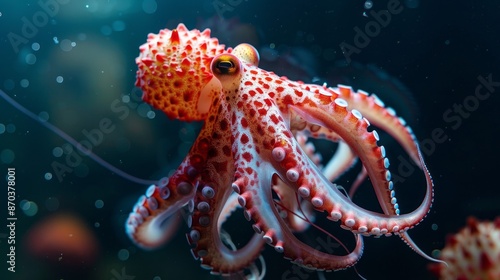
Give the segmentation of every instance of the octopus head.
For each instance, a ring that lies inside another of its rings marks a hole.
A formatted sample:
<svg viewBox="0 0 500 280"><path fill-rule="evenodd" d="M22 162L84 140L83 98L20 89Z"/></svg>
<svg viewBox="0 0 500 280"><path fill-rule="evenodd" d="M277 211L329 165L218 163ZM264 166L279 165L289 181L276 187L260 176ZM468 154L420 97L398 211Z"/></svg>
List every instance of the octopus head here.
<svg viewBox="0 0 500 280"><path fill-rule="evenodd" d="M138 66L136 85L143 90L143 100L158 109L164 111L169 118L187 121L196 121L206 119L214 95L221 91L221 85L210 69L213 58L226 51L224 45L219 44L217 39L210 37L210 30L206 29L202 33L198 30L188 30L183 24L179 24L177 28L172 30L166 29L162 30L157 34L149 34L147 42L140 47L140 55L135 59Z"/></svg>

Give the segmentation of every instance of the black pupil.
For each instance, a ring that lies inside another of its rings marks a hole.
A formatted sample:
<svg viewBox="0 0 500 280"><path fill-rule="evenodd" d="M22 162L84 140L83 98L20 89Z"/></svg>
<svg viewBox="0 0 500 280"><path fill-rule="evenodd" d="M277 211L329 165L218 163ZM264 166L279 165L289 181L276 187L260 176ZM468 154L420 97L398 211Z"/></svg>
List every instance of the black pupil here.
<svg viewBox="0 0 500 280"><path fill-rule="evenodd" d="M217 66L217 67L221 73L226 74L230 72L230 71L234 66L234 64L230 61L220 61Z"/></svg>

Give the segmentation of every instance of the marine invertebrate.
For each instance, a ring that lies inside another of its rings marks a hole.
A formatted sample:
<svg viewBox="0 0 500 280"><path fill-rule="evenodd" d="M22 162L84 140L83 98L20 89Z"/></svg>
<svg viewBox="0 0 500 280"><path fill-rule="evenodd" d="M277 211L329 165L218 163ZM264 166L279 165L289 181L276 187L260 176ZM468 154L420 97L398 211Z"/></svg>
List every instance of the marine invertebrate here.
<svg viewBox="0 0 500 280"><path fill-rule="evenodd" d="M140 47L136 85L142 89L144 101L163 111L171 118L186 121L204 121L203 128L185 159L170 177L150 186L134 207L126 224L128 234L135 243L146 248L154 248L166 241L171 235L169 219L186 204L191 214L188 223L190 231L187 235L194 256L202 261L202 266L216 273L230 273L238 271L249 265L259 254L264 243L271 245L275 250L294 262L312 268L324 270L335 270L353 266L362 255L362 236L398 235L416 251L429 259L410 238L407 231L423 219L431 207L433 184L411 129L376 96L341 85L334 87L296 82L258 68L259 54L251 45L243 44L227 49L210 36L210 31L188 30L182 23L176 28L149 35L147 43ZM410 214L400 214L385 148L377 144L379 137L378 132L367 130L371 122L394 137L423 171L426 181L426 195L418 208ZM301 242L292 233L304 229L303 223L295 221L293 214L283 218L273 198L273 192L278 196L280 207L300 214L300 201L307 201L314 209L327 214L327 218L340 223L342 228L352 231L357 236L355 249L344 256L332 255L315 249ZM357 205L331 183L357 159L363 163L363 174L370 178L383 213L372 212ZM243 207L245 219L253 221L254 236L247 245L237 250L228 249L222 242L220 229L227 216L238 204ZM321 170L298 141L300 137L319 138L341 143L329 169Z"/></svg>

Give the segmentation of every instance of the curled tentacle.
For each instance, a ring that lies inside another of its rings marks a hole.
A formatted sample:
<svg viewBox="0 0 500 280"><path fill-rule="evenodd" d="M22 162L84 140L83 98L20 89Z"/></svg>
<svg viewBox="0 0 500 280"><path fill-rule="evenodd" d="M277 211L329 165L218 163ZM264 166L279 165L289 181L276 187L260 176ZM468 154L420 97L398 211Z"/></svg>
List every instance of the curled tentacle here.
<svg viewBox="0 0 500 280"><path fill-rule="evenodd" d="M224 222L238 206L236 194L231 194L232 190L229 189L228 193L222 194L214 193L210 192L208 196L202 192L198 196L198 203L194 206L193 221L190 232L187 235L188 242L195 247L192 250L193 255L196 259L200 258L202 263L202 267L210 270L215 274L228 274L237 272L251 265L259 256L262 248L263 242L262 238L256 233L245 246L239 249L229 248L224 244L223 236L221 236L221 229ZM215 220L211 217L220 217ZM213 212L219 212L216 216Z"/></svg>
<svg viewBox="0 0 500 280"><path fill-rule="evenodd" d="M177 169L180 172L169 178L163 178L156 184L151 186L146 190L145 194L140 197L134 206L126 222L126 230L128 235L138 246L149 249L158 247L171 239L181 219L179 211L193 199L197 187L195 179L197 173L187 160Z"/></svg>
<svg viewBox="0 0 500 280"><path fill-rule="evenodd" d="M377 146L377 135L373 132L367 132L367 122L363 119L347 110L345 102L341 102L336 99L330 106L325 106L321 109L304 106L300 108L294 107L307 121L321 125L338 132L340 136L349 143L356 143L351 146L363 163L374 185L382 185L374 189L380 190L385 188L385 192L378 191L377 195L380 201L386 201L389 197L389 203L385 203L383 209L393 208L398 209L392 188L392 183L390 179L390 173L386 167L385 153L381 147ZM313 205L328 212L333 220L341 219L345 227L361 233L378 235L391 233L398 233L412 227L423 219L431 206L432 198L432 182L428 173L426 171L427 193L423 202L413 213L397 216L384 217L384 215L364 210L355 205L347 203L338 203L346 198L338 194L335 189L322 187L327 184L326 180L316 172L305 175L296 185L309 189L310 197ZM295 165L295 169L309 170L315 167L297 157L294 153L289 153L290 159L288 165ZM294 143L285 143L284 146L276 146L289 150L295 150ZM356 140L363 139L363 141Z"/></svg>
<svg viewBox="0 0 500 280"><path fill-rule="evenodd" d="M431 195L430 203L432 200L432 190L429 190L431 182L429 173L422 158L416 139L411 129L402 118L398 117L393 109L385 106L383 102L374 94L370 95L363 91L354 92L351 87L340 85L336 88L328 88L315 85L310 85L312 90L321 91L325 91L346 101L348 110L358 111L372 123L387 132L399 142L417 165L423 170L426 177L428 188L426 196ZM406 232L400 235L404 242L420 255L429 260L437 262L440 261L427 255L419 248ZM387 207L388 201L392 202L392 198L387 198L387 196L379 196L379 201L384 213L390 215L399 214L398 207ZM359 175L350 191L350 195L355 191L367 173L365 164L362 171ZM380 185L374 184L374 187L377 194L384 192L384 188L380 188Z"/></svg>
<svg viewBox="0 0 500 280"><path fill-rule="evenodd" d="M235 183L234 189L238 190L239 195L238 200L241 206L245 208L245 217L249 220L251 219L255 221L253 227L256 232L261 234L266 243L274 247L275 251L284 254L284 257L299 265L312 269L316 268L329 271L343 269L353 266L361 257L363 249L363 244L361 236L356 236L356 244L354 250L346 255L334 255L322 252L305 244L294 236L293 231L287 224L280 215L273 202L271 192L272 182L264 178L258 181L254 181L250 184L240 180ZM273 170L270 166L265 170Z"/></svg>

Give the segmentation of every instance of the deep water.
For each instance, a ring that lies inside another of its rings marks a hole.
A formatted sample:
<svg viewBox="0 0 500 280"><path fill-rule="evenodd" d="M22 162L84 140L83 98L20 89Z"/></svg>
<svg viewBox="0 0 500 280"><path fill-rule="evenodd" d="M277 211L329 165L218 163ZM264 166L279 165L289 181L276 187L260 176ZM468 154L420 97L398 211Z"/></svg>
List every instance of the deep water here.
<svg viewBox="0 0 500 280"><path fill-rule="evenodd" d="M135 59L148 34L183 23L190 29L210 28L220 42L233 47L242 42L252 43L260 52L262 68L293 79L331 85L341 83L376 94L406 120L419 140L435 185L435 199L431 211L423 222L409 232L425 253L432 254L444 246L446 236L461 229L470 215L488 221L500 216L500 189L496 179L500 122L497 112L500 104L500 25L497 19L500 9L499 1L375 1L368 3L361 1L266 1L259 0L109 1L41 0L37 1L12 1L0 4L0 89L45 121L50 122L117 168L140 178L155 180L168 175L187 154L202 124L170 120L161 112L142 102L140 90L134 86L136 68ZM122 179L76 150L62 139L0 98L0 174L2 187L0 212L9 214L8 169L15 168L15 214L15 231L5 226L11 222L0 214L0 279L221 279L200 267L199 261L192 258L185 234L189 229L183 223L173 241L158 250L146 251L136 247L126 236L124 224L135 202L148 186ZM367 279L435 279L427 270L428 262L410 249L397 237L365 238L364 254L355 269ZM391 161L391 171L404 177L396 186L401 212L410 213L422 201L425 186L420 172L414 172L397 155L405 154L387 134L380 133ZM263 253L268 271L265 279L361 279L354 269L322 274L295 267L268 246ZM61 241L56 232L68 232L49 223L54 218L80 238L65 255L43 247L51 237ZM237 211L230 221L229 233L250 237L251 224ZM376 199L368 181L353 200L378 212ZM348 246L353 236L338 231L338 223L320 223L331 230L337 231ZM11 248L15 244L15 272L8 271ZM355 178L358 167L340 179L345 186ZM320 152L331 155L332 147L318 142ZM314 230L305 240L319 233Z"/></svg>

